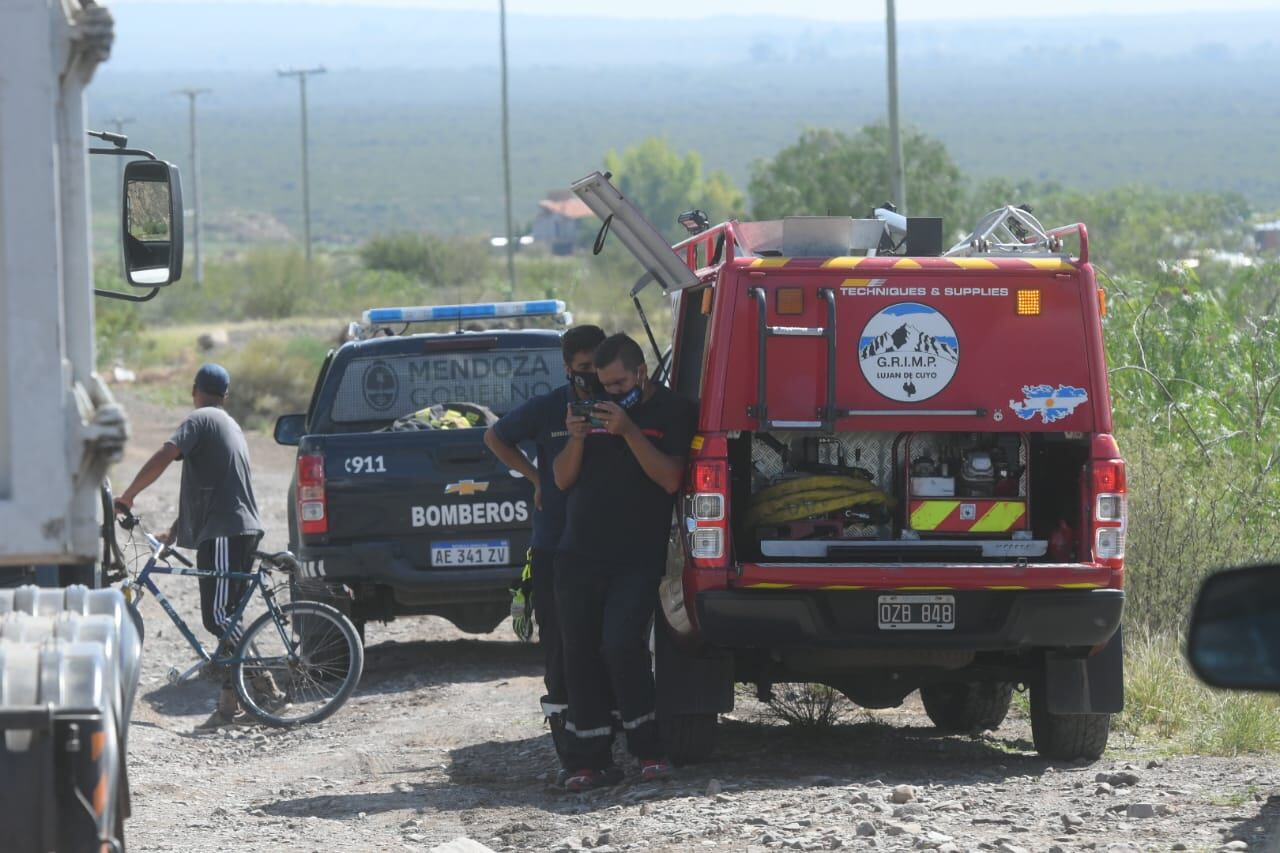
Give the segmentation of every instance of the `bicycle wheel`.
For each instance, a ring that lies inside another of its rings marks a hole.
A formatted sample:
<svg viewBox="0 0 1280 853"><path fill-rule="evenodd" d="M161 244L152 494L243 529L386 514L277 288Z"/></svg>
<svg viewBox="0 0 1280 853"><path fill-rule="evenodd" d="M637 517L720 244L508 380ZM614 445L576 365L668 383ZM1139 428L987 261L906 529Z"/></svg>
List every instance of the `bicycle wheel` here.
<svg viewBox="0 0 1280 853"><path fill-rule="evenodd" d="M246 631L237 651L241 661L234 666L233 681L244 708L252 716L265 724L277 727L288 727L322 721L339 709L353 692L362 674L364 655L358 636L351 622L330 606L315 602L295 602L280 607L281 620L277 624L271 612L263 613Z"/></svg>

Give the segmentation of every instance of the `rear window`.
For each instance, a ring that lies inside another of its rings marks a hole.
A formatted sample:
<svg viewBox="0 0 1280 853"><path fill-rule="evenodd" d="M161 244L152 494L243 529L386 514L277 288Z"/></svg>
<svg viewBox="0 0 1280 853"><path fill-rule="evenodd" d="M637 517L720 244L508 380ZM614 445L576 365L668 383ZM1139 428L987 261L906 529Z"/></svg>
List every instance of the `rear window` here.
<svg viewBox="0 0 1280 853"><path fill-rule="evenodd" d="M331 414L334 423L347 423L389 421L438 403L468 402L486 406L501 415L529 399L548 392L563 381L562 357L558 348L508 349L478 352L411 354L353 359L349 362L339 383Z"/></svg>

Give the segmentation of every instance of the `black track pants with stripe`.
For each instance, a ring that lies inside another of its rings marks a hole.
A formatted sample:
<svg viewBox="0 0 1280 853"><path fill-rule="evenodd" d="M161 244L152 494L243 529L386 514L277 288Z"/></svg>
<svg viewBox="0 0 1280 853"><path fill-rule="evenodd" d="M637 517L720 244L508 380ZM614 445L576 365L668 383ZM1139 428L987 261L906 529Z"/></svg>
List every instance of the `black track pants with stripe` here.
<svg viewBox="0 0 1280 853"><path fill-rule="evenodd" d="M226 637L227 630L248 581L226 577L200 577L199 582L203 624L215 637L226 639L226 645L234 646L239 636ZM223 574L230 572L250 573L253 565L253 553L260 538L258 533L231 537L218 537L201 542L197 551L197 568L204 571L213 571ZM237 633L243 630L243 624L238 626Z"/></svg>
<svg viewBox="0 0 1280 853"><path fill-rule="evenodd" d="M613 710L615 698L629 753L640 759L660 758L663 754L655 714L655 694L649 647L649 633L657 602L658 575L652 572L620 571L561 552L556 555L556 600L558 605L568 690L564 766L576 769L604 769L612 763Z"/></svg>

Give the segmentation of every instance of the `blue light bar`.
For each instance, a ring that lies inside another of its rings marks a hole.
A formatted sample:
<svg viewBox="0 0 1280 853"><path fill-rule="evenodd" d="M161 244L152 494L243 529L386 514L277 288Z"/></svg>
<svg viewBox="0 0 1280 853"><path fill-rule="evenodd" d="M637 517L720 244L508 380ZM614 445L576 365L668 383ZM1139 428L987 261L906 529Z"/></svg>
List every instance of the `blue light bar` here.
<svg viewBox="0 0 1280 853"><path fill-rule="evenodd" d="M477 303L471 304L368 309L362 314L364 324L372 326L401 323L439 322L465 320L563 315L566 311L566 303L561 300L535 300L529 301Z"/></svg>

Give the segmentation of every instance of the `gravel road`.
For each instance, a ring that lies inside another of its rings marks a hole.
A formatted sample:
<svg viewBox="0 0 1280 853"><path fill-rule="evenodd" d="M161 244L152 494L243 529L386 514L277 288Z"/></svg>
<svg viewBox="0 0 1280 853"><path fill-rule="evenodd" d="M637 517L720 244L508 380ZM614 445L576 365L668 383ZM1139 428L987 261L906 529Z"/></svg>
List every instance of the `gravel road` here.
<svg viewBox="0 0 1280 853"><path fill-rule="evenodd" d="M293 732L243 725L208 735L192 732L215 702L217 685L203 680L171 687L164 673L191 663L190 651L154 601L143 602L147 631L142 682L129 742L134 814L127 827L130 849L149 851L424 851L463 837L498 851L717 851L907 849L1018 851L1280 849L1280 770L1271 759L1164 756L1156 744L1135 744L1113 735L1111 751L1097 763L1054 766L1033 754L1028 722L1015 711L999 730L979 736L938 737L915 697L900 709L863 714L852 724L812 734L766 721L752 699L724 719L717 759L650 786L629 781L614 789L586 795L569 795L551 785L556 760L536 701L541 693L539 651L516 641L507 623L489 636L467 636L436 617L369 626L366 671L355 697L328 722ZM264 547L285 547L285 499L294 453L255 433L250 438L257 494L270 528ZM135 436L113 479L125 482L183 416L123 392ZM137 509L157 528L167 525L177 505L177 467L139 498ZM195 585L184 578L159 579L193 627L200 623Z"/></svg>

